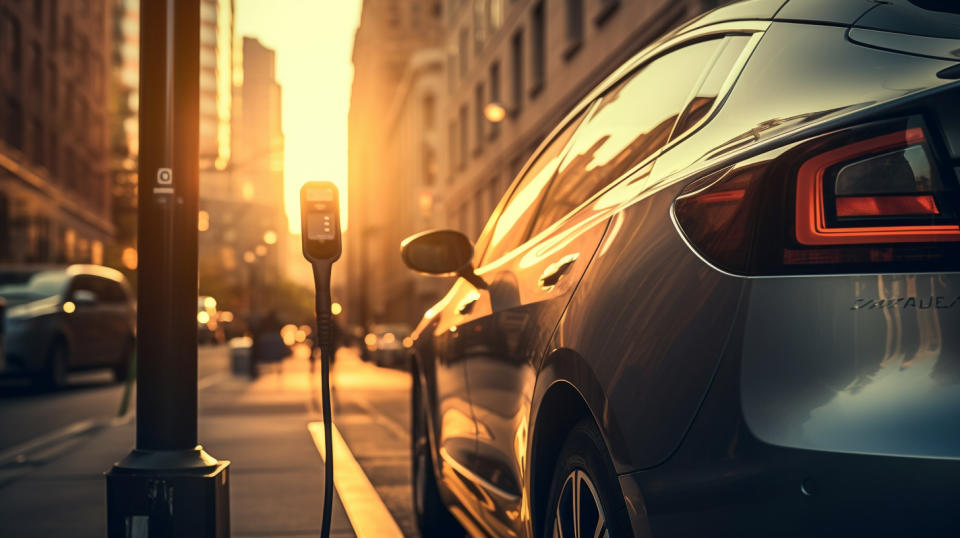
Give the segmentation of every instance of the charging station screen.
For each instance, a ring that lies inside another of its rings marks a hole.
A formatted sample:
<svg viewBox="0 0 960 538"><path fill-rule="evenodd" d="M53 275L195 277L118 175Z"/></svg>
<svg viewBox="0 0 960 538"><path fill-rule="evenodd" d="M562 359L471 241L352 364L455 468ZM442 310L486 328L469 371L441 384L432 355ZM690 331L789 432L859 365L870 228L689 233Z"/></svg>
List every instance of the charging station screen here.
<svg viewBox="0 0 960 538"><path fill-rule="evenodd" d="M312 213L307 214L307 238L310 240L323 241L327 241L335 239L335 233L333 227L332 217L330 213Z"/></svg>

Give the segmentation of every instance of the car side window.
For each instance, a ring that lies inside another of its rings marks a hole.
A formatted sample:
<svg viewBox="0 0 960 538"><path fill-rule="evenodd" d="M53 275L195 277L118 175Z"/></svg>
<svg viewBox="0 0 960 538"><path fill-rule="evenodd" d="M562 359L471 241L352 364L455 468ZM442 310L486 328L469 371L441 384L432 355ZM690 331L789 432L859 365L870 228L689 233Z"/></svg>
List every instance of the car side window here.
<svg viewBox="0 0 960 538"><path fill-rule="evenodd" d="M481 265L497 259L518 246L525 240L529 226L534 216L541 197L553 177L557 167L573 134L582 121L583 113L569 123L552 140L532 161L512 192L508 201L494 223L490 234L489 243L483 255Z"/></svg>
<svg viewBox="0 0 960 538"><path fill-rule="evenodd" d="M751 35L731 35L724 39L714 57L712 65L703 78L701 83L683 111L673 132L672 139L677 137L694 127L707 116L719 98L727 80L746 46L751 39Z"/></svg>
<svg viewBox="0 0 960 538"><path fill-rule="evenodd" d="M564 216L611 182L624 174L665 145L684 106L697 85L705 68L717 52L724 40L719 38L691 44L675 50L651 61L606 92L578 131L569 150L558 168L557 176L543 200L542 207L531 232L534 236Z"/></svg>
<svg viewBox="0 0 960 538"><path fill-rule="evenodd" d="M102 279L101 288L102 286L102 299L104 302L117 304L126 302L127 300L126 294L119 283L111 280Z"/></svg>
<svg viewBox="0 0 960 538"><path fill-rule="evenodd" d="M102 293L100 288L97 284L95 277L87 275L77 275L73 280L70 289L70 296L73 297L77 291L87 291L91 292L97 296L98 300L102 299Z"/></svg>

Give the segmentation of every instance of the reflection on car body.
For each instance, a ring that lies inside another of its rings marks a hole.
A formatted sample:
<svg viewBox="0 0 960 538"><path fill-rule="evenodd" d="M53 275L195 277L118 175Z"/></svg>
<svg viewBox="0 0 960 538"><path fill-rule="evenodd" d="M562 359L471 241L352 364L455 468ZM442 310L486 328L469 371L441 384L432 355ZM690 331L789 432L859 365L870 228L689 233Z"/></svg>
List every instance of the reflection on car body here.
<svg viewBox="0 0 960 538"><path fill-rule="evenodd" d="M450 533L455 517L496 536L690 536L957 535L952 484L960 477L960 332L960 310L951 307L960 293L960 106L960 83L947 74L957 60L917 53L950 42L960 50L960 14L953 8L933 12L930 2L832 3L752 1L711 12L657 41L610 76L569 113L527 163L481 233L472 259L458 259L462 246L453 235L420 234L404 243L404 260L417 271L461 276L414 331L413 458L416 515L424 535ZM448 265L420 263L412 250L428 243ZM847 37L855 28L871 29L870 44Z"/></svg>

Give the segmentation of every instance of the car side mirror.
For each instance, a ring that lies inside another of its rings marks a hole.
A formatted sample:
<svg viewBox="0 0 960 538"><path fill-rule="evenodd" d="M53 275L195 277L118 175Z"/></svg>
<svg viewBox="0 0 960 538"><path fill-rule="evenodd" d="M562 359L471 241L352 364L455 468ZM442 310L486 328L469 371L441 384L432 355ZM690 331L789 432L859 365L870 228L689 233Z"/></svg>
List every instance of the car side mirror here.
<svg viewBox="0 0 960 538"><path fill-rule="evenodd" d="M488 284L474 272L472 261L474 250L472 243L465 235L460 232L452 230L434 230L420 233L409 237L401 242L401 256L405 264L414 271L435 276L461 276L479 289L486 289Z"/></svg>
<svg viewBox="0 0 960 538"><path fill-rule="evenodd" d="M72 297L73 302L80 306L92 306L96 304L98 299L95 292L88 290L80 289L73 292Z"/></svg>

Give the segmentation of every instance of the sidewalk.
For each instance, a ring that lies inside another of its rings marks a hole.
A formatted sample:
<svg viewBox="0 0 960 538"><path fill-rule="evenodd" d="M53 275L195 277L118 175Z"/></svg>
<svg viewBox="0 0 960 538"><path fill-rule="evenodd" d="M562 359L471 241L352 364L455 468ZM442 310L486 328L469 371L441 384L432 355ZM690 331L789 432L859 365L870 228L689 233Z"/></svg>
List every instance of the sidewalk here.
<svg viewBox="0 0 960 538"><path fill-rule="evenodd" d="M210 455L230 460L231 532L234 537L283 536L287 537L318 536L321 520L323 477L323 462L306 427L309 422L320 420L318 401L318 376L309 376L307 359L302 357L262 367L262 375L253 383L248 378L223 375L200 391L199 440ZM122 424L95 430L86 436L73 438L30 459L41 462L0 486L0 536L35 537L63 536L80 537L105 537L105 482L102 473L131 449L135 441L134 420ZM355 536L338 497L334 498L332 536ZM204 349L203 354L219 353L226 369L226 348Z"/></svg>

